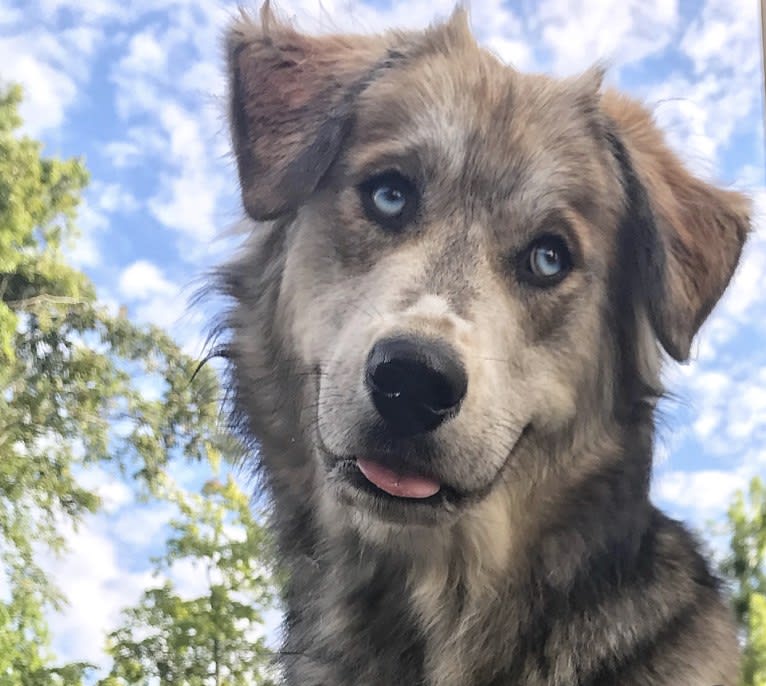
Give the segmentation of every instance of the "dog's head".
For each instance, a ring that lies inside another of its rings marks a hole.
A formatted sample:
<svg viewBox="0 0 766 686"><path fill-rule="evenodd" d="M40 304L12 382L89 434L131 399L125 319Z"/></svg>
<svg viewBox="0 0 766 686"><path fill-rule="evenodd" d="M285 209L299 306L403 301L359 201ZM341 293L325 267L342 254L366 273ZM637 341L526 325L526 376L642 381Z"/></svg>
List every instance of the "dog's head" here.
<svg viewBox="0 0 766 686"><path fill-rule="evenodd" d="M461 10L447 22L421 32L393 32L376 36L307 36L279 21L265 8L259 21L241 18L228 33L232 132L246 212L258 225L248 250L228 271L229 290L238 302L232 317L234 360L240 403L257 438L278 445L302 444L306 463L281 463L276 455L267 467L316 491L339 512L356 512L356 520L419 523L449 522L505 485L540 483L549 472L568 468L558 456L587 454L589 440L602 440L613 428L651 416L647 404L658 383L658 342L677 361L687 358L692 339L730 280L748 231L748 202L740 195L713 187L689 174L664 143L649 114L636 102L602 90L599 70L566 80L521 74L476 45Z"/></svg>

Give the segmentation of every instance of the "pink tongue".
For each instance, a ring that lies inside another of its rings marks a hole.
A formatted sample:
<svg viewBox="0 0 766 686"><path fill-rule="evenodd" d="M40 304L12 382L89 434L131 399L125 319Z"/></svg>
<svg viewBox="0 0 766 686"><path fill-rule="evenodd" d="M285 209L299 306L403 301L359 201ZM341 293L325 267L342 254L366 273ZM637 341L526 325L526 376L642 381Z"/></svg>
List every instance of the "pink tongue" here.
<svg viewBox="0 0 766 686"><path fill-rule="evenodd" d="M402 474L393 471L384 467L373 461L357 458L358 467L364 476L373 484L390 495L406 498L427 498L438 493L441 487L439 483L432 479L426 477Z"/></svg>

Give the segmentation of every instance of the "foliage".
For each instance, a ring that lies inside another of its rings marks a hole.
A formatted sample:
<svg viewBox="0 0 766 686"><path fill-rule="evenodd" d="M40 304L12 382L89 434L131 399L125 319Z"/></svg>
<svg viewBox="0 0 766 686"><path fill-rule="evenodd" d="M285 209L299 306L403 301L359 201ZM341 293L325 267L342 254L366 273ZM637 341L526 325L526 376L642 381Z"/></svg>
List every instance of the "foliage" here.
<svg viewBox="0 0 766 686"><path fill-rule="evenodd" d="M169 459L178 456L198 460L234 453L217 433L218 383L213 371L207 368L194 375L196 365L163 330L141 327L99 305L93 283L67 260L66 250L76 239L76 210L89 177L81 160L44 157L41 143L19 134L19 87L0 93L0 588L6 588L0 595L0 681L4 684L79 684L86 666L72 665L51 669L45 613L64 601L38 564L37 550L60 552L65 548L65 531L101 506L97 494L79 484L77 474L90 463L108 460L144 485L144 494L152 494ZM148 397L142 390L148 381L160 389L159 397Z"/></svg>
<svg viewBox="0 0 766 686"><path fill-rule="evenodd" d="M747 494L740 492L736 494L728 512L728 526L731 538L729 553L722 566L722 571L732 580L734 587L734 609L745 638L742 686L766 686L766 489L762 481L756 477L751 481Z"/></svg>
<svg viewBox="0 0 766 686"><path fill-rule="evenodd" d="M267 661L267 651L260 631L263 621L262 610L270 604L272 581L265 561L268 557L267 538L251 512L247 498L230 477L226 482L214 480L207 482L201 495L188 495L178 490L171 491L169 498L178 505L182 517L171 522L172 534L167 544L167 553L158 563L157 572L168 571L176 564L190 565L200 576L204 592L191 599L181 597L171 581L146 591L139 605L124 612L125 625L111 634L109 651L114 659L113 672L100 686L145 683L152 677L164 684L255 686L269 683L263 666Z"/></svg>

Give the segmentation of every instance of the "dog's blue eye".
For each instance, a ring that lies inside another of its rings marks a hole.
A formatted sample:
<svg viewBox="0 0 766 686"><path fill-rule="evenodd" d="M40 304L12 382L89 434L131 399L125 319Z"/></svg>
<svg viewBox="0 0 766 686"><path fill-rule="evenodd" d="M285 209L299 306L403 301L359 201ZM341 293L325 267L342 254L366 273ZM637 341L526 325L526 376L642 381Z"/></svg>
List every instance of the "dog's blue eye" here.
<svg viewBox="0 0 766 686"><path fill-rule="evenodd" d="M528 249L526 270L533 284L541 286L551 285L560 281L568 272L572 265L571 255L564 240L557 236L545 236L536 240Z"/></svg>
<svg viewBox="0 0 766 686"><path fill-rule="evenodd" d="M415 218L419 198L416 190L412 182L398 172L390 171L375 176L363 182L358 189L360 194L363 208L368 218L387 230L398 231Z"/></svg>
<svg viewBox="0 0 766 686"><path fill-rule="evenodd" d="M545 278L555 276L562 270L563 266L562 258L554 248L546 246L539 246L534 249L532 253L532 260L531 264L533 272L537 275Z"/></svg>
<svg viewBox="0 0 766 686"><path fill-rule="evenodd" d="M372 199L377 209L384 215L389 217L393 217L401 213L405 206L406 202L406 197L401 189L385 185L382 185L372 192Z"/></svg>

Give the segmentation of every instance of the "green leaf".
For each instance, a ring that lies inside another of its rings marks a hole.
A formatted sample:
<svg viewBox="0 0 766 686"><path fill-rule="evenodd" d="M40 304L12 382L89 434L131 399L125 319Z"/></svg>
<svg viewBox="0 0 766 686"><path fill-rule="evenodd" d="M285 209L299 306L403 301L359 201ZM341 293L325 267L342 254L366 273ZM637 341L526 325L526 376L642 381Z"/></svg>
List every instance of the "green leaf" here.
<svg viewBox="0 0 766 686"><path fill-rule="evenodd" d="M232 477L223 482L214 478L205 483L200 494L188 493L176 488L167 494L178 506L183 515L173 522L166 555L158 563L158 572L180 561L192 564L206 581L205 594L195 598L182 598L170 581L146 591L139 604L123 612L123 625L110 635L109 652L115 662L110 683L129 683L133 680L159 679L163 683L182 683L194 686L226 683L235 686L274 684L269 666L269 654L262 638L254 637L262 625L263 610L270 606L274 598L268 537L250 510L241 506L247 499Z"/></svg>
<svg viewBox="0 0 766 686"><path fill-rule="evenodd" d="M733 607L745 637L742 686L766 686L766 490L762 481L757 477L750 482L747 493L737 491L728 512L729 549L720 569L731 581L733 592Z"/></svg>
<svg viewBox="0 0 766 686"><path fill-rule="evenodd" d="M87 665L58 665L50 650L46 613L60 609L66 601L38 566L35 552L43 548L59 553L65 549L61 526L75 525L102 505L96 493L80 484L80 475L97 462L133 483L142 499L159 498L168 490L167 466L174 460L183 459L216 467L238 458L238 447L218 430L219 382L209 366L192 375L197 366L161 328L138 326L125 316L115 315L99 304L95 287L86 275L67 262L65 249L77 243L76 213L89 176L81 160L46 157L41 143L19 134L21 90L15 86L0 93L0 563L4 592L0 607L0 683L14 686L81 684ZM160 622L155 629L172 633L167 622L171 616L187 622L198 614L198 605L185 603L167 590L147 597L146 618ZM174 543L177 555L212 554L224 538L206 539L209 524L185 523ZM121 672L107 683L140 683L145 677L143 662L129 656L119 659ZM173 657L156 657L154 674L173 675ZM162 389L160 399L145 397L141 380ZM212 513L199 501L191 499L187 513ZM194 645L177 644L185 660L193 660Z"/></svg>

